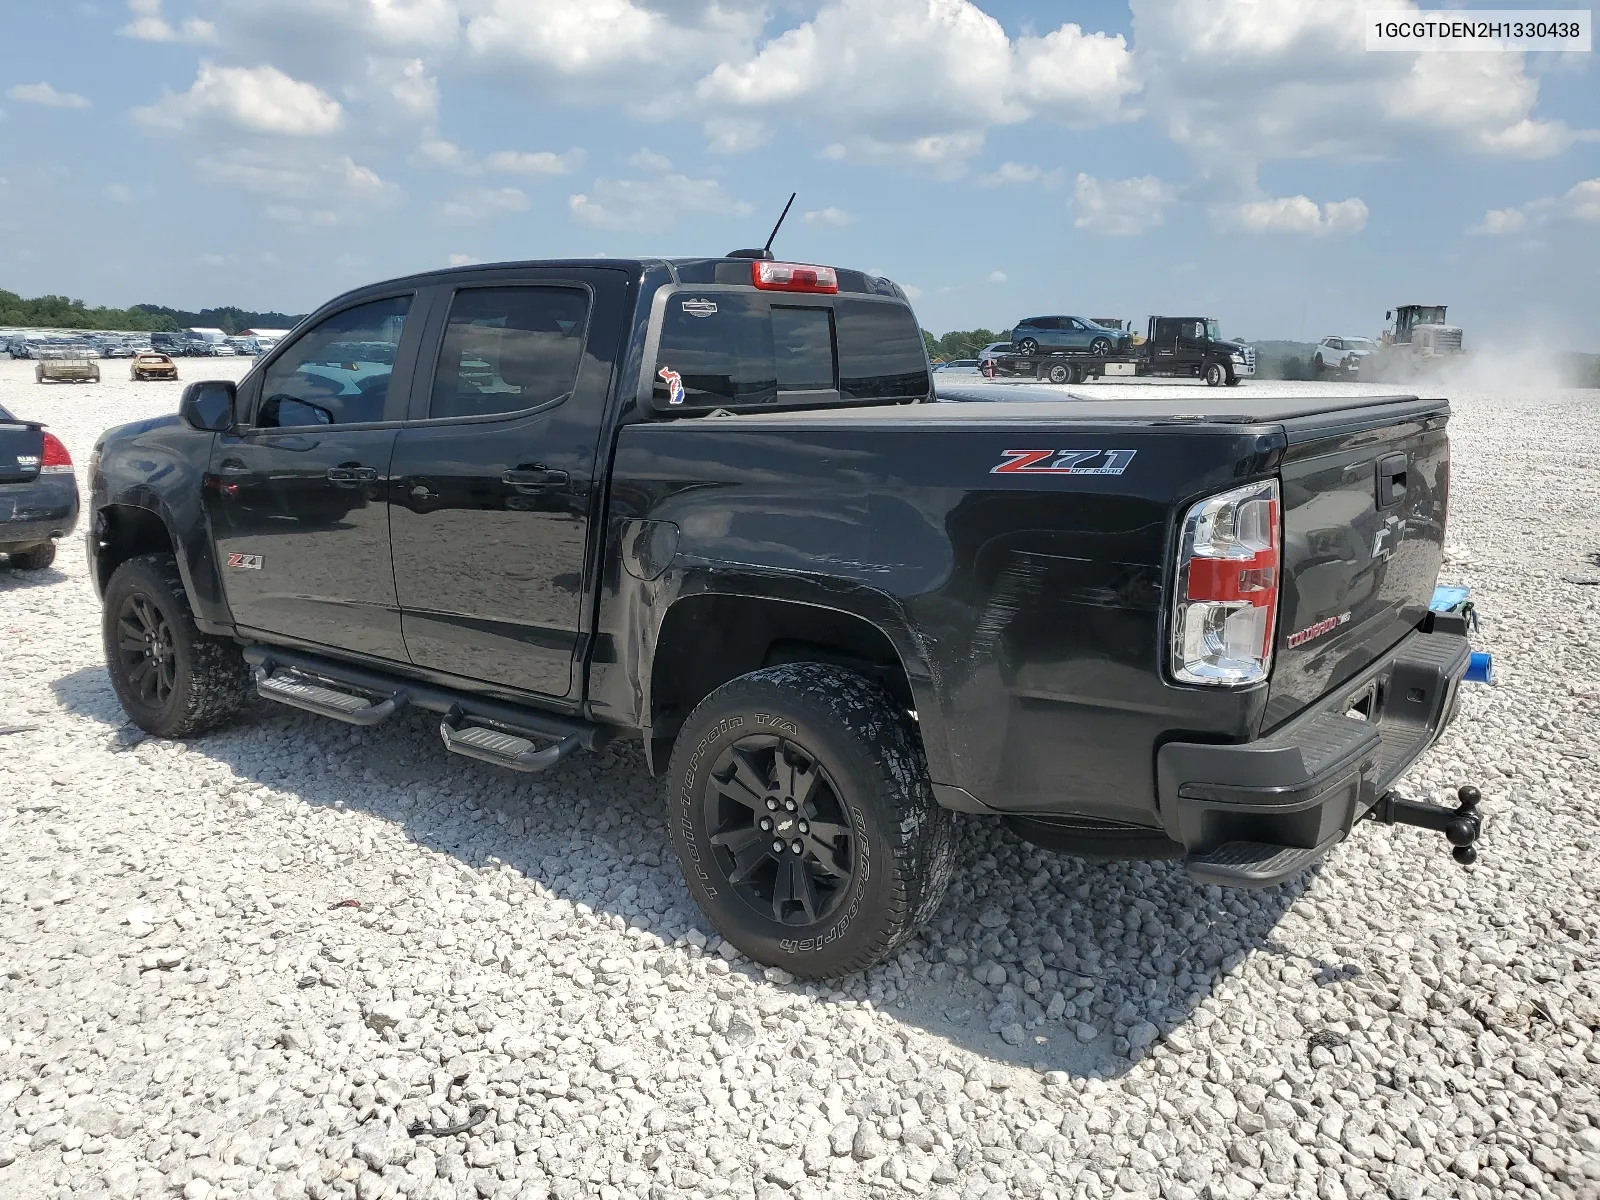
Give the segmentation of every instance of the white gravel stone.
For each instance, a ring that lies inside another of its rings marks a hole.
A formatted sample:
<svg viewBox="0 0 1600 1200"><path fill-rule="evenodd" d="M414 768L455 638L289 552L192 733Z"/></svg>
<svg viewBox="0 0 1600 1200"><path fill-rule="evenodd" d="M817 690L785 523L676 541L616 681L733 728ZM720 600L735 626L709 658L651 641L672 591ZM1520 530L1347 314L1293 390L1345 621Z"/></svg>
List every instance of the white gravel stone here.
<svg viewBox="0 0 1600 1200"><path fill-rule="evenodd" d="M7 761L40 765L0 783L0 1196L394 1197L805 1196L1203 1197L1600 1196L1600 879L1593 811L1600 800L1600 589L1564 583L1600 548L1600 393L1454 396L1448 582L1472 585L1501 683L1464 690L1458 724L1408 772L1402 790L1439 801L1468 781L1483 787L1489 823L1475 867L1459 869L1436 834L1363 825L1312 879L1251 894L1194 886L1176 864L1089 863L1034 850L995 824L965 819L952 891L923 936L873 971L815 986L749 963L707 936L673 864L661 793L627 743L528 778L446 757L418 712L362 732L261 703L228 728L178 744L132 733L107 685L80 540L63 547L54 569L25 577L0 564L0 630L7 631L0 723L39 726L0 738ZM51 424L81 468L104 426L174 409L179 388L163 384L36 387L27 363L0 362L0 405ZM185 377L243 371L243 361L184 360ZM409 1129L475 1122L465 1134L411 1138Z"/></svg>

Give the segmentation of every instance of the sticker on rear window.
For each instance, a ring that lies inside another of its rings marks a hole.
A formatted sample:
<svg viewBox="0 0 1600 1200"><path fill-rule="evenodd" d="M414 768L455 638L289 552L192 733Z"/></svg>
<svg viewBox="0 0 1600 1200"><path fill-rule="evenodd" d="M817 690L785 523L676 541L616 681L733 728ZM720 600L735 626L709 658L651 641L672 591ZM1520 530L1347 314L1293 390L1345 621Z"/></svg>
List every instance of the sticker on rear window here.
<svg viewBox="0 0 1600 1200"><path fill-rule="evenodd" d="M1136 451L1130 450L1004 450L1002 454L1006 460L992 468L990 473L1121 476L1135 457Z"/></svg>
<svg viewBox="0 0 1600 1200"><path fill-rule="evenodd" d="M718 307L715 302L701 298L695 298L682 301L682 308L685 313L695 317L706 318L717 313Z"/></svg>
<svg viewBox="0 0 1600 1200"><path fill-rule="evenodd" d="M685 393L680 374L669 367L663 366L658 373L659 377L666 383L669 394L669 404L674 406L683 404Z"/></svg>

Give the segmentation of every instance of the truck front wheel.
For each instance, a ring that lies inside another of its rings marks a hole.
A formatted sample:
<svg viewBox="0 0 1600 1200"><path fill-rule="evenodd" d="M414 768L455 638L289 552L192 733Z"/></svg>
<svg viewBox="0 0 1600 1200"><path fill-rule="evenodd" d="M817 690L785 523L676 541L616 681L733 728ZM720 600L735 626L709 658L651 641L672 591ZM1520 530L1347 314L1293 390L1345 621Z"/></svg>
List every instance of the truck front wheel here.
<svg viewBox="0 0 1600 1200"><path fill-rule="evenodd" d="M936 804L914 724L879 687L851 671L814 662L765 668L722 685L694 710L676 740L669 777L672 837L691 893L718 932L746 956L808 978L830 977L869 967L895 952L935 912L951 876L954 854L952 815Z"/></svg>
<svg viewBox="0 0 1600 1200"><path fill-rule="evenodd" d="M202 732L221 724L239 708L247 693L248 674L237 645L199 633L175 560L171 554L148 554L126 560L113 573L104 592L103 637L108 673L120 703L134 723L158 737L180 737Z"/></svg>
<svg viewBox="0 0 1600 1200"><path fill-rule="evenodd" d="M1212 362L1205 369L1204 377L1207 386L1214 387L1222 386L1228 382L1229 371L1225 365L1219 362Z"/></svg>

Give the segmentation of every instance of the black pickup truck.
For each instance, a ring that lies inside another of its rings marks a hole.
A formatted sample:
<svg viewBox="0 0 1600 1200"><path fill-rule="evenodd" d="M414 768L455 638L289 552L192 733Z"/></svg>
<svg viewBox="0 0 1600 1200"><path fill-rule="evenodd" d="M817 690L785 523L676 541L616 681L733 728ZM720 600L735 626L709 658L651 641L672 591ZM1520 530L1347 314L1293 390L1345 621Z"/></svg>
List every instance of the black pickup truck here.
<svg viewBox="0 0 1600 1200"><path fill-rule="evenodd" d="M1325 398L935 404L918 324L897 285L859 272L745 257L540 262L463 268L372 285L328 303L234 383L191 383L177 415L132 423L103 434L91 460L88 549L114 688L132 720L157 735L188 736L227 718L252 686L263 697L358 725L375 725L407 704L437 713L446 750L516 770L540 770L622 732L640 737L651 771L667 773L672 835L692 894L721 933L752 957L815 978L863 967L890 953L935 910L952 867L955 811L1003 818L1023 836L1063 852L1182 860L1199 881L1247 886L1279 883L1316 862L1365 815L1476 829L1476 817L1398 800L1388 787L1450 721L1469 652L1464 623L1428 609L1441 557L1449 476L1444 400Z"/></svg>

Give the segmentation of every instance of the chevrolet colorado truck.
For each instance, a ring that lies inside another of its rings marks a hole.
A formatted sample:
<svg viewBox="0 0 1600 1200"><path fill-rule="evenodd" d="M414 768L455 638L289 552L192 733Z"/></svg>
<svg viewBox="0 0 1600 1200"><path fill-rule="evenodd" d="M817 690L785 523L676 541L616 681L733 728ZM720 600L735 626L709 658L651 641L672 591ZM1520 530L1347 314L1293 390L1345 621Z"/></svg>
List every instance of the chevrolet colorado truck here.
<svg viewBox="0 0 1600 1200"><path fill-rule="evenodd" d="M189 737L230 717L247 693L365 727L409 705L437 714L444 750L518 771L539 771L621 734L639 738L650 771L665 775L671 834L691 893L720 933L751 957L814 978L860 969L893 952L937 907L952 867L956 812L995 817L1041 845L1069 853L1182 860L1198 881L1251 887L1284 881L1315 863L1366 814L1477 835L1476 815L1398 799L1389 786L1451 720L1469 653L1464 621L1431 609L1449 499L1448 403L1402 396L936 403L918 324L899 286L857 271L774 261L758 250L718 258L552 261L458 268L365 287L331 301L255 364L240 382L190 383L177 413L108 430L91 458L87 557L103 607L107 670L127 715L156 736Z"/></svg>

